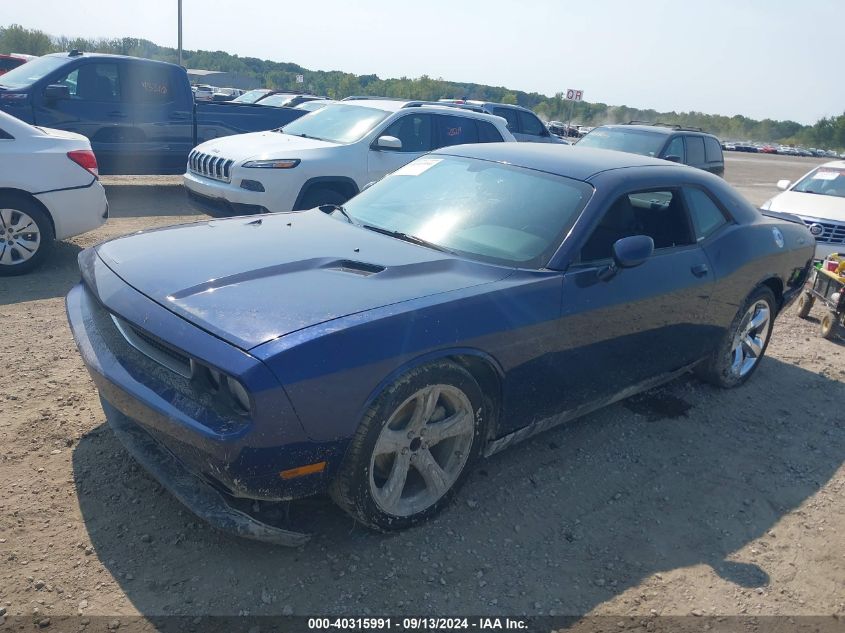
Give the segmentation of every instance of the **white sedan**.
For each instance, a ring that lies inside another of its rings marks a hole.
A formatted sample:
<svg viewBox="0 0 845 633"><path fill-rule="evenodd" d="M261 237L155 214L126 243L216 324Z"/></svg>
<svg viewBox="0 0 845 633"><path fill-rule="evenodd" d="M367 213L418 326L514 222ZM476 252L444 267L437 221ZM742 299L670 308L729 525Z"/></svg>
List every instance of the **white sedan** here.
<svg viewBox="0 0 845 633"><path fill-rule="evenodd" d="M783 179L776 184L784 191L762 205L761 209L781 212L786 212L799 216L808 226L816 241L816 258L823 259L832 253L845 253L845 161L832 161L816 167L795 183Z"/></svg>
<svg viewBox="0 0 845 633"><path fill-rule="evenodd" d="M109 215L105 192L98 178L97 162L88 139L79 134L32 126L0 111L0 277L28 272L43 262L55 240L67 238L96 228L104 223Z"/></svg>

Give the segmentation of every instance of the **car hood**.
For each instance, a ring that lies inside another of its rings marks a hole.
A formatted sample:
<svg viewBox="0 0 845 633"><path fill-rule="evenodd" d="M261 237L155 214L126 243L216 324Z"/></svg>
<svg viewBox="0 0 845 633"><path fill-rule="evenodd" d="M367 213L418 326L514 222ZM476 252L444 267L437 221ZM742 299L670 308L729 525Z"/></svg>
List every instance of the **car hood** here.
<svg viewBox="0 0 845 633"><path fill-rule="evenodd" d="M278 132L266 131L244 134L232 135L208 141L200 145L195 149L203 152L217 154L223 157L237 161L249 159L276 158L298 158L299 156L292 153L337 146L335 143L290 135Z"/></svg>
<svg viewBox="0 0 845 633"><path fill-rule="evenodd" d="M845 222L845 198L833 196L806 193L791 191L785 191L772 199L770 209L774 211L788 212L803 217Z"/></svg>
<svg viewBox="0 0 845 633"><path fill-rule="evenodd" d="M388 305L492 282L511 275L511 269L470 261L354 226L315 209L308 212L232 218L139 233L114 240L97 247L98 256L123 281L159 304L222 339L245 350L293 332L334 319Z"/></svg>

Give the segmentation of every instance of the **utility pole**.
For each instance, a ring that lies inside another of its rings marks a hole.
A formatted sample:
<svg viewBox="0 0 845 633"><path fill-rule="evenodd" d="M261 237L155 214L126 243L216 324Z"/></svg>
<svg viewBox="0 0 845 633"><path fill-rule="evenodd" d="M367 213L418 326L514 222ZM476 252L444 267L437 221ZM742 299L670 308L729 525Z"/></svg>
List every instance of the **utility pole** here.
<svg viewBox="0 0 845 633"><path fill-rule="evenodd" d="M178 0L178 62L181 67L183 64L183 55L182 32L182 0Z"/></svg>

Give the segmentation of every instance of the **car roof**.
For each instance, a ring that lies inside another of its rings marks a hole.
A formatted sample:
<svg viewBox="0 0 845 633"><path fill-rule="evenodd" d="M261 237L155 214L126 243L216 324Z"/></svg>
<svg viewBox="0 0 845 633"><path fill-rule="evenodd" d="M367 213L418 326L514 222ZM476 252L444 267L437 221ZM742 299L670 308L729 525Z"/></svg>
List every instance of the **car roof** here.
<svg viewBox="0 0 845 633"><path fill-rule="evenodd" d="M131 61L165 65L183 70L183 67L173 63L132 56L103 53L91 53L80 51L72 56L69 52L52 53L44 56L64 58L71 61L82 58L98 58L121 59Z"/></svg>
<svg viewBox="0 0 845 633"><path fill-rule="evenodd" d="M421 102L417 100L361 99L359 100L344 100L337 102L337 105L351 105L378 109L392 113L398 112L404 109L411 111L421 109L427 111L431 111L452 116L462 116L504 122L502 118L491 114L467 109L455 108L446 104L440 105L435 102ZM409 103L414 103L414 106L407 107Z"/></svg>
<svg viewBox="0 0 845 633"><path fill-rule="evenodd" d="M561 144L529 143L484 143L445 147L433 152L433 154L453 155L510 164L581 180L586 180L600 172L617 169L652 166L682 168L675 163L630 153L599 149L585 148Z"/></svg>
<svg viewBox="0 0 845 633"><path fill-rule="evenodd" d="M593 129L624 129L629 130L631 129L652 132L658 134L669 135L678 133L682 133L686 135L694 135L713 136L712 134L699 130L695 130L669 126L659 125L637 124L606 124Z"/></svg>

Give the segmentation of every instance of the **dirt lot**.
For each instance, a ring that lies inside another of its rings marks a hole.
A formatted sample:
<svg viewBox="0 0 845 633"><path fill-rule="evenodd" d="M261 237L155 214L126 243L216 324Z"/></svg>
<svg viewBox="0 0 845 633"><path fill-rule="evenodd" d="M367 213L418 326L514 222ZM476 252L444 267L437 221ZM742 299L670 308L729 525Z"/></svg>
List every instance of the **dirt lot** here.
<svg viewBox="0 0 845 633"><path fill-rule="evenodd" d="M96 393L79 358L65 322L63 296L78 279L74 261L79 250L104 239L149 227L202 218L186 214L178 190L146 189L124 179L111 197L116 215L104 228L61 245L45 268L28 277L0 280L0 321L5 342L0 353L0 607L6 607L6 625L78 613L128 622L131 615L200 614L514 614L839 615L845 619L845 341L820 339L817 320L799 321L792 307L777 323L767 358L746 387L721 392L690 379L680 379L664 389L609 408L498 455L477 467L452 507L431 524L390 537L366 532L322 498L298 504L292 512L313 522L316 538L303 549L292 550L229 538L197 521L131 461L106 426ZM756 204L773 194L775 180L800 176L814 161L794 158L732 155L727 160L727 178Z"/></svg>

